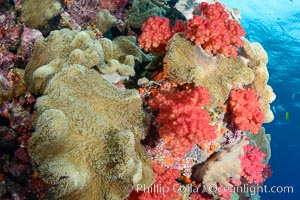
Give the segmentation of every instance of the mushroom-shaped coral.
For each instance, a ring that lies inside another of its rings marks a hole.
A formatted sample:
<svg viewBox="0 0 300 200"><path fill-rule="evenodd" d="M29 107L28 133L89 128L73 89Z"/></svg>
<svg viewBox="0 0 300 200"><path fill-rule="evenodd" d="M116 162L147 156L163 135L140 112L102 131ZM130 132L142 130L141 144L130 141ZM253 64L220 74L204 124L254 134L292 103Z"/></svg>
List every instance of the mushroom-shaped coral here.
<svg viewBox="0 0 300 200"><path fill-rule="evenodd" d="M267 72L267 67L268 57L266 52L260 44L256 42L251 43L246 39L244 39L244 46L242 49L241 53L248 61L248 66L252 69L255 74L255 78L253 84L252 82L251 86L259 96L260 96L259 101L261 105L261 108L265 114L264 121L266 123L271 122L274 118L274 116L270 108L270 103L271 103L275 100L276 96L273 91L272 87L268 85L267 84L269 77L268 70Z"/></svg>
<svg viewBox="0 0 300 200"><path fill-rule="evenodd" d="M62 68L71 64L79 64L89 68L97 67L101 73L107 74L118 73L127 76L135 74L134 68L135 62L140 62L147 56L142 56L143 53L134 48L134 42L132 38L126 40L126 37L121 37L127 42L125 46L120 48L118 44L123 44L119 40L115 43L108 39L104 38L96 40L94 32L84 31L79 32L66 29L63 29L58 31L52 31L47 38L39 39L36 42L34 48L34 53L30 61L26 67L25 76L26 83L30 91L36 94L43 93L47 82L52 76Z"/></svg>
<svg viewBox="0 0 300 200"><path fill-rule="evenodd" d="M178 33L173 36L168 45L166 57L168 66L167 70L167 74L170 79L180 84L191 83L195 83L196 86L202 86L208 88L211 98L209 105L211 106L216 105L220 102L224 104L231 89L252 83L254 79L254 73L247 65L245 61L241 57L233 58L229 58L221 55L215 56L210 55L204 51L201 47L193 44Z"/></svg>
<svg viewBox="0 0 300 200"><path fill-rule="evenodd" d="M37 166L44 181L55 186L53 189L55 198L72 199L105 199L118 200L126 198L136 184L144 184L147 188L153 183L153 175L149 156L139 142L144 136L143 122L146 117L141 109L142 102L136 90L118 91L116 87L101 77L98 71L74 64L66 66L52 77L44 91L44 96L38 98L36 106L37 110L36 130L30 139L29 152L34 164Z"/></svg>
<svg viewBox="0 0 300 200"><path fill-rule="evenodd" d="M194 168L192 176L192 180L203 183L207 189L206 193L212 194L216 191L211 187L217 187L217 183L222 184L220 185L230 188L234 186L226 180L230 178L236 180L240 179L240 174L242 173L241 162L239 158L244 155L244 148L249 142L243 139L235 145L229 148L224 149L210 157L206 162L196 165Z"/></svg>

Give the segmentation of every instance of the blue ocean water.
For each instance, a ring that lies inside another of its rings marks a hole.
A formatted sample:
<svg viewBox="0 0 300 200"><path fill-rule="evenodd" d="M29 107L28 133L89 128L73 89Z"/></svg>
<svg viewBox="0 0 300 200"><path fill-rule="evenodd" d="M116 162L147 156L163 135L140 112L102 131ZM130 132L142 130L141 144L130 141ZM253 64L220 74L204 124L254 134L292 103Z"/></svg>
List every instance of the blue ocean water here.
<svg viewBox="0 0 300 200"><path fill-rule="evenodd" d="M238 0L224 0L223 2L231 7L240 9L242 16L241 23L245 30L250 41L256 41L261 43L267 52L269 57L268 69L270 78L269 82L277 96L276 100L271 105L275 115L275 119L272 123L264 125L266 132L271 134L272 139L271 143L272 155L270 162L272 168L273 174L265 183L266 187L276 189L276 193L269 192L260 194L262 200L300 200L300 101L300 6L300 0L246 0L242 1ZM290 114L290 119L286 120L286 112ZM289 192L287 192L287 186L291 186Z"/></svg>

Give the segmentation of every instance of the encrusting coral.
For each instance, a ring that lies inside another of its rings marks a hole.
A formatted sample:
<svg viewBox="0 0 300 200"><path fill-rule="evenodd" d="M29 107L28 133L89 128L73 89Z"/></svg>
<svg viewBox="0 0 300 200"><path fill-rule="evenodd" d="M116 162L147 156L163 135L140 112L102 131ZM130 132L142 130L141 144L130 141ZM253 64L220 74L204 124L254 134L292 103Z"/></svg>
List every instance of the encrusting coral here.
<svg viewBox="0 0 300 200"><path fill-rule="evenodd" d="M36 129L30 140L29 151L30 155L40 172L40 176L48 183L56 186L53 190L56 198L77 199L120 199L125 198L136 184L144 184L148 187L153 183L153 177L150 159L139 142L144 136L143 121L145 116L141 109L142 102L135 90L118 91L116 87L101 77L97 71L77 64L66 66L49 81L42 97L37 99L37 116Z"/></svg>
<svg viewBox="0 0 300 200"><path fill-rule="evenodd" d="M140 62L147 58L139 48L135 46L133 38L121 36L123 41L123 42L116 38L116 43L105 38L96 39L94 33L89 31L83 31L79 32L74 30L63 29L58 31L54 31L46 38L37 40L34 47L34 53L25 70L25 81L30 91L35 94L42 94L48 80L57 72L62 68L70 64L79 64L89 68L96 67L101 73L110 74L117 72L121 75L129 76L128 75L133 76L135 73L134 68L135 62ZM119 46L118 44L123 45L127 46Z"/></svg>
<svg viewBox="0 0 300 200"><path fill-rule="evenodd" d="M63 9L61 4L60 1L56 0L39 0L37 3L37 0L27 0L22 2L22 12L21 16L23 19L26 25L31 28L38 28L47 25L48 21L59 14L63 12Z"/></svg>

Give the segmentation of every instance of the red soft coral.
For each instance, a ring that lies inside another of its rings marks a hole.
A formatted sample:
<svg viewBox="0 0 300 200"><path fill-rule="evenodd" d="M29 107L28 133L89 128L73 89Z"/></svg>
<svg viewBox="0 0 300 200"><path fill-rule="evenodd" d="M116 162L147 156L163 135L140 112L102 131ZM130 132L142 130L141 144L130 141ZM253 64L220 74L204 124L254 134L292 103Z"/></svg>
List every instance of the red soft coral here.
<svg viewBox="0 0 300 200"><path fill-rule="evenodd" d="M258 101L258 97L255 93L253 89L247 88L249 89L244 90L240 89L235 89L230 92L230 95L228 101L228 106L230 115L236 127L241 130L247 130L251 132L252 133L257 134L264 120L264 114L260 109L260 105Z"/></svg>
<svg viewBox="0 0 300 200"><path fill-rule="evenodd" d="M194 15L192 19L188 20L187 26L185 30L185 36L195 43L197 45L201 45L205 50L210 51L214 54L223 54L229 57L236 57L238 54L238 47L243 46L243 40L239 37L245 36L245 32L242 28L240 24L235 20L229 19L229 14L225 11L223 6L219 3L211 4L204 2L199 6L199 10L203 12L203 17L198 15Z"/></svg>
<svg viewBox="0 0 300 200"><path fill-rule="evenodd" d="M146 51L148 51L160 54L165 50L167 43L172 36L173 35L169 21L169 19L156 16L158 17L151 17L143 24L142 29L142 34L138 37L139 47L145 50Z"/></svg>
<svg viewBox="0 0 300 200"><path fill-rule="evenodd" d="M130 195L128 199L129 200L171 200L176 199L179 195L177 191L179 185L176 181L176 180L180 175L180 171L175 169L169 168L167 168L164 166L155 161L152 161L153 170L155 174L155 183L149 188L143 188L138 191L133 191Z"/></svg>
<svg viewBox="0 0 300 200"><path fill-rule="evenodd" d="M151 17L143 24L142 29L142 33L139 37L138 39L139 45L140 48L154 53L160 54L164 52L167 44L170 39L176 32L180 32L184 31L185 27L185 26L182 20L177 20L174 25L174 28L171 27L170 23L168 18L164 18L157 16L155 17Z"/></svg>
<svg viewBox="0 0 300 200"><path fill-rule="evenodd" d="M155 122L160 126L158 134L166 141L166 148L171 152L174 157L181 157L192 148L193 144L202 144L213 140L216 136L214 127L210 125L210 118L207 111L202 108L210 101L210 96L207 89L199 86L192 89L180 91L163 91L155 96L155 98L150 101L149 104L153 110L159 110L159 113Z"/></svg>
<svg viewBox="0 0 300 200"><path fill-rule="evenodd" d="M264 152L260 152L258 147L249 144L244 147L244 155L240 158L242 171L240 175L246 179L250 184L254 183L259 184L263 182L265 177L264 174L265 168L268 168L267 164L262 163L263 160L265 156Z"/></svg>

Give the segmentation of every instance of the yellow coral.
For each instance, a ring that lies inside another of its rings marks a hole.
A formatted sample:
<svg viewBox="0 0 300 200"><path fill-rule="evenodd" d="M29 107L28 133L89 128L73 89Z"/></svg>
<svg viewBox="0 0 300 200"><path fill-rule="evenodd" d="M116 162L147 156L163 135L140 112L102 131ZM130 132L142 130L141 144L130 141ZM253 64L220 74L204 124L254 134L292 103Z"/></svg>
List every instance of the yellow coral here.
<svg viewBox="0 0 300 200"><path fill-rule="evenodd" d="M63 9L59 0L27 0L26 1L22 1L22 12L21 14L22 18L27 26L31 28L39 28L39 27L47 25L49 20L63 12Z"/></svg>
<svg viewBox="0 0 300 200"><path fill-rule="evenodd" d="M42 178L48 183L55 185L54 190L55 198L68 199L103 199L118 200L126 198L136 184L144 184L149 187L153 181L153 175L151 167L150 158L139 141L144 137L144 114L141 108L142 102L136 90L118 91L116 87L101 77L97 71L77 64L67 66L56 73L48 83L44 91L44 96L37 99L37 115L36 130L31 137L29 147L29 153L33 161L38 167Z"/></svg>
<svg viewBox="0 0 300 200"><path fill-rule="evenodd" d="M83 31L79 32L74 30L63 29L61 30L52 31L48 37L37 40L34 47L34 53L30 61L26 67L25 74L26 83L31 92L38 94L43 93L47 82L50 78L62 68L71 64L79 64L89 68L96 67L101 73L110 74L117 72L121 75L132 76L135 74L134 67L136 62L138 63L148 59L136 45L131 37L126 37L116 38L115 42L105 38L97 40L94 33L89 31ZM42 66L48 66L46 68ZM43 70L39 69L43 67Z"/></svg>
<svg viewBox="0 0 300 200"><path fill-rule="evenodd" d="M245 61L240 57L235 58L235 59L222 56L213 56L207 53L200 47L193 44L179 34L176 34L171 40L167 48L167 55L166 55L168 66L167 74L170 79L180 84L187 83L194 83L198 86L199 85L208 88L211 96L210 106L216 106L219 102L224 103L231 89L240 87L252 83L254 79L254 73L247 65Z"/></svg>
<svg viewBox="0 0 300 200"><path fill-rule="evenodd" d="M270 103L271 103L275 100L276 96L273 91L272 87L268 85L267 84L269 77L269 75L267 69L267 65L266 67L268 60L267 54L266 52L260 44L256 42L251 43L246 39L244 39L244 45L243 49L242 54L245 58L247 58L248 65L253 71L255 75L255 78L251 86L259 96L259 101L261 105L261 108L265 115L264 123L265 121L265 123L273 121L274 117L274 116L270 108Z"/></svg>
<svg viewBox="0 0 300 200"><path fill-rule="evenodd" d="M65 29L51 32L49 37L37 40L34 49L34 53L25 70L25 82L32 93L43 95L37 99L36 129L30 140L29 153L41 176L46 182L55 185L53 190L55 199L106 199L117 200L126 198L134 187L139 183L149 187L153 182L153 175L150 158L140 142L144 137L145 115L142 110L142 102L136 90L119 91L116 86L105 80L99 72L106 73L118 73L122 75L133 75L135 62L145 58L137 56L134 49L128 50L134 54L127 54L125 47L120 48L118 44L106 39L96 40L94 32L84 31L80 32Z"/></svg>
<svg viewBox="0 0 300 200"><path fill-rule="evenodd" d="M168 65L167 74L170 79L180 84L189 83L193 83L196 85L200 85L208 88L211 95L211 100L209 106L215 106L219 102L224 103L228 96L230 90L234 88L248 87L252 87L259 96L259 100L261 108L265 115L264 123L271 122L274 118L273 114L270 108L270 103L274 101L276 97L271 87L267 84L269 77L266 65L268 61L267 53L259 43L250 43L247 39L244 40L245 44L241 52L241 55L236 58L229 58L221 55L213 56L204 51L201 47L194 45L179 34L175 34L168 45L166 57Z"/></svg>

